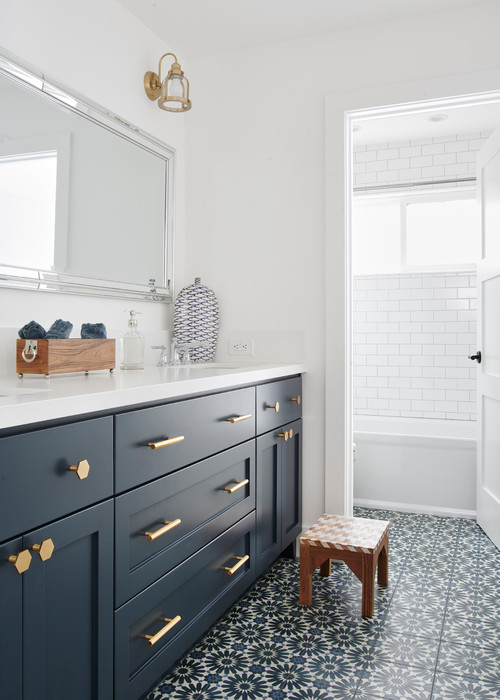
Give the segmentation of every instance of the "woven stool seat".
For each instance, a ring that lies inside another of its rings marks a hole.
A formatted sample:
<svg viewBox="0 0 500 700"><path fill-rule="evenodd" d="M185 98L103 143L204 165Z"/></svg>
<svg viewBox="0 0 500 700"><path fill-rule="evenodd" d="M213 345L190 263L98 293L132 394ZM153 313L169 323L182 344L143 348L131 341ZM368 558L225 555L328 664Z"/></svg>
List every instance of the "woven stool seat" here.
<svg viewBox="0 0 500 700"><path fill-rule="evenodd" d="M321 575L326 576L331 573L331 559L344 561L362 583L362 616L372 616L374 605L374 589L375 573L378 567L377 581L381 585L388 585L388 539L389 521L323 514L300 538L300 604L310 605L312 601L312 573L319 565Z"/></svg>

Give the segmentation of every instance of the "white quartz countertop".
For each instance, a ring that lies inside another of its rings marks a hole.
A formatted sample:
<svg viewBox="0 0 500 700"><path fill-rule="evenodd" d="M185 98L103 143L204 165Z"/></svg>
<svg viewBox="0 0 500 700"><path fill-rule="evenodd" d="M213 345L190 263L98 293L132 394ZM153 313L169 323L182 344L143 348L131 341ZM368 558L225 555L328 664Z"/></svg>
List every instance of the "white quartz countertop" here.
<svg viewBox="0 0 500 700"><path fill-rule="evenodd" d="M53 375L48 378L36 375L22 377L0 376L0 430L54 419L58 419L138 404L174 398L198 393L215 391L275 379L305 372L303 364L266 364L239 366L215 363L205 365L201 364L182 367L147 367L143 370L104 372L92 372L88 374Z"/></svg>

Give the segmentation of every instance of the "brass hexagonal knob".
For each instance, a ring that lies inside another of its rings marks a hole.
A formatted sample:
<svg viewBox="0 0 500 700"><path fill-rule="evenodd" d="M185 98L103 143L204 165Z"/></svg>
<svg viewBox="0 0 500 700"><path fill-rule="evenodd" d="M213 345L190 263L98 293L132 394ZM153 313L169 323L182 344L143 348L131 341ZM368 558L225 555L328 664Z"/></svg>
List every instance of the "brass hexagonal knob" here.
<svg viewBox="0 0 500 700"><path fill-rule="evenodd" d="M78 462L76 466L72 464L69 468L70 471L74 471L80 479L86 479L89 473L90 465L86 459Z"/></svg>
<svg viewBox="0 0 500 700"><path fill-rule="evenodd" d="M31 562L32 558L31 553L27 550L23 550L16 555L12 555L8 557L9 562L13 563L17 571L21 574L29 569Z"/></svg>
<svg viewBox="0 0 500 700"><path fill-rule="evenodd" d="M40 544L34 544L31 549L38 552L39 556L42 561L46 561L51 558L54 550L54 546L53 542L50 538L45 540Z"/></svg>

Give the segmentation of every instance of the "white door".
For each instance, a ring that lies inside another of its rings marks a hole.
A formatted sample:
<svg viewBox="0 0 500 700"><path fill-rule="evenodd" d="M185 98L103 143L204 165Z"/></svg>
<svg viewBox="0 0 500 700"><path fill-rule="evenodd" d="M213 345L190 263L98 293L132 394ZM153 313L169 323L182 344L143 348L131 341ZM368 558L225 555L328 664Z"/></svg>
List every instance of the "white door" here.
<svg viewBox="0 0 500 700"><path fill-rule="evenodd" d="M478 347L481 353L478 376L478 449L477 500L477 522L496 545L500 549L500 128L498 128L479 152L477 163L480 189L482 245L482 254L478 269Z"/></svg>

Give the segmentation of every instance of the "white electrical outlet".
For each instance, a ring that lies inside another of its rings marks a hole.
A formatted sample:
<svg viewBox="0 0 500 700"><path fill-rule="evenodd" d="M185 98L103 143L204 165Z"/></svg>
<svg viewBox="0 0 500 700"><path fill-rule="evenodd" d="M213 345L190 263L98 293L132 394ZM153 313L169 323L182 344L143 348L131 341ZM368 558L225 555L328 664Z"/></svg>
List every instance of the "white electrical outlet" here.
<svg viewBox="0 0 500 700"><path fill-rule="evenodd" d="M246 355L248 356L253 355L253 338L249 337L241 337L229 338L229 355Z"/></svg>

